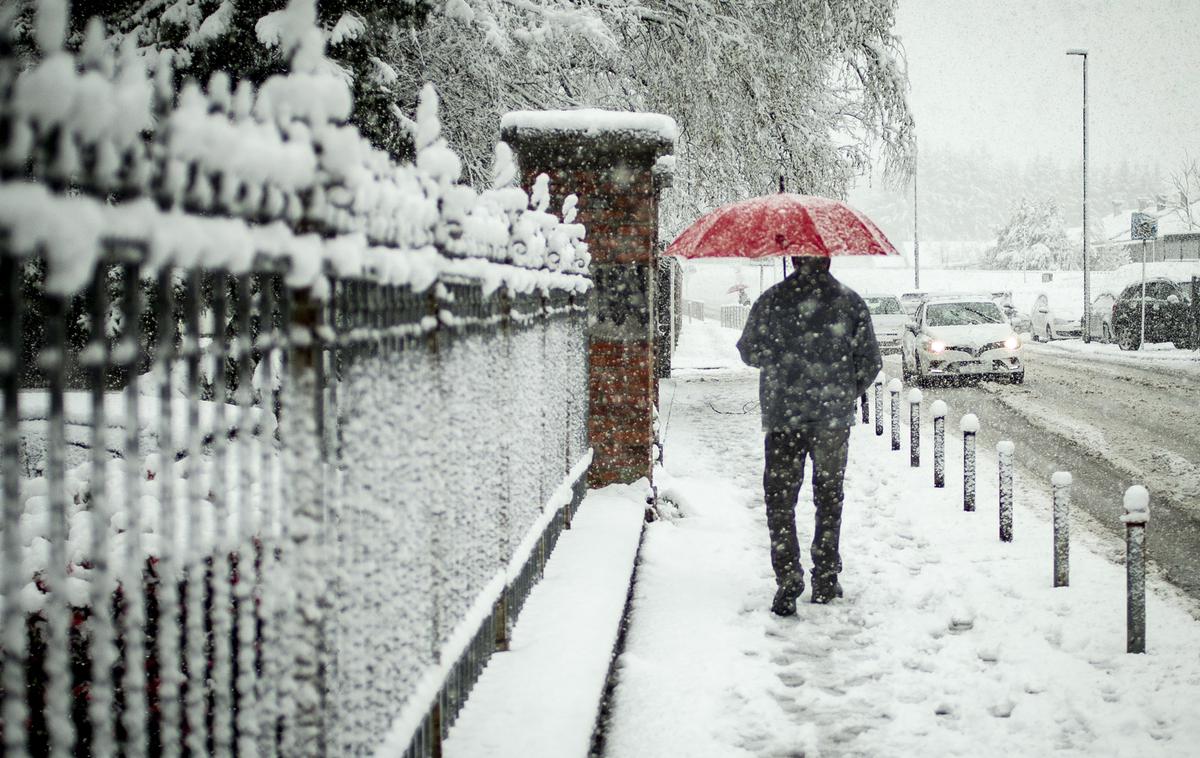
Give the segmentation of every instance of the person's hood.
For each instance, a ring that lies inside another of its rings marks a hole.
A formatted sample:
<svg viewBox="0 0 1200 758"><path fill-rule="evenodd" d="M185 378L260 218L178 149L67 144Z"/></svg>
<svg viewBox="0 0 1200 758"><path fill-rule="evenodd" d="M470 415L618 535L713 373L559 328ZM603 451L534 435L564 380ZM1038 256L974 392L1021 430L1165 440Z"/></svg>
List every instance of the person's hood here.
<svg viewBox="0 0 1200 758"><path fill-rule="evenodd" d="M941 340L949 346L958 345L980 346L989 343L1002 341L1015 334L1012 325L1005 323L999 324L981 324L957 326L949 326L929 327L925 330L932 338Z"/></svg>

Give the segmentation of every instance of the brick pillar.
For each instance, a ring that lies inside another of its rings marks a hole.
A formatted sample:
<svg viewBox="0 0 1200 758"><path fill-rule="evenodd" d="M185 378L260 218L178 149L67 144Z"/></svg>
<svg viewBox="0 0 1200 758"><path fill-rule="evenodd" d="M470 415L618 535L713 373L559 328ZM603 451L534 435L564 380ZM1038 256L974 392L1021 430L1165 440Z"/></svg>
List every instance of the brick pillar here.
<svg viewBox="0 0 1200 758"><path fill-rule="evenodd" d="M530 188L541 172L550 178L551 210L558 211L566 195L578 195L578 222L586 225L594 285L589 302L589 442L596 453L589 473L589 486L626 483L652 475L652 414L657 395L654 354L656 319L654 306L659 197L671 161L659 160L674 151L675 121L663 115L594 111L512 112L502 121L502 137L518 156L524 186Z"/></svg>

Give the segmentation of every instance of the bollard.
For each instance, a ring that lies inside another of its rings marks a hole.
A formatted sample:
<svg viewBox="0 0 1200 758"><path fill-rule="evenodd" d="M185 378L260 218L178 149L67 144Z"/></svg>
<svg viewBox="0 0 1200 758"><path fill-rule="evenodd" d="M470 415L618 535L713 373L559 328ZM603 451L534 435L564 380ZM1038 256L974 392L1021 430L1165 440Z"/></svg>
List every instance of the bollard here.
<svg viewBox="0 0 1200 758"><path fill-rule="evenodd" d="M963 434L964 489L963 494L963 503L964 511L971 512L975 511L976 489L976 438L979 428L979 420L975 414L968 413L963 416L960 422L960 428Z"/></svg>
<svg viewBox="0 0 1200 758"><path fill-rule="evenodd" d="M1004 542L1012 542L1013 516L1013 460L1014 444L1010 441L999 441L997 445L999 476L999 539Z"/></svg>
<svg viewBox="0 0 1200 758"><path fill-rule="evenodd" d="M882 436L884 432L883 419L881 410L883 386L886 376L883 372L879 373L874 382L875 416L875 435Z"/></svg>
<svg viewBox="0 0 1200 758"><path fill-rule="evenodd" d="M900 433L899 429L900 421L900 414L899 407L900 405L899 394L903 386L900 380L893 378L888 385L891 401L891 449L894 451L900 450Z"/></svg>
<svg viewBox="0 0 1200 758"><path fill-rule="evenodd" d="M908 399L910 410L909 418L910 424L910 467L919 467L920 463L920 407L923 397L921 390L915 388L909 391Z"/></svg>
<svg viewBox="0 0 1200 758"><path fill-rule="evenodd" d="M946 403L940 399L933 402L930 407L930 411L933 418L934 432L934 488L944 488L945 446L945 418L947 411Z"/></svg>
<svg viewBox="0 0 1200 758"><path fill-rule="evenodd" d="M1140 485L1128 487L1124 496L1125 513L1122 518L1126 528L1127 610L1127 653L1146 653L1145 608L1145 529L1149 516L1149 494L1146 488Z"/></svg>
<svg viewBox="0 0 1200 758"><path fill-rule="evenodd" d="M863 424L870 424L869 410L868 393L863 392L860 399L861 405L861 420Z"/></svg>
<svg viewBox="0 0 1200 758"><path fill-rule="evenodd" d="M1060 471L1052 474L1053 504L1053 562L1054 568L1053 587L1069 587L1069 506L1072 477L1069 472Z"/></svg>

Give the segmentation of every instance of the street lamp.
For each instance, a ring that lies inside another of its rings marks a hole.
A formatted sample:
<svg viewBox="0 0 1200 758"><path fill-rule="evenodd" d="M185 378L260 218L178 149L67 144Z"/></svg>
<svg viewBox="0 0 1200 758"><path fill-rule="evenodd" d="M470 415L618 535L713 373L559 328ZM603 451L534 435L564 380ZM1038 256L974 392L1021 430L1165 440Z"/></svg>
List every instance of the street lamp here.
<svg viewBox="0 0 1200 758"><path fill-rule="evenodd" d="M1088 256L1087 160L1087 74L1088 50L1080 48L1073 48L1066 51L1067 56L1077 55L1082 57L1083 69L1083 108L1082 112L1083 130L1083 237L1082 245L1083 255L1083 306L1081 322L1084 343L1091 342L1090 316L1090 272Z"/></svg>

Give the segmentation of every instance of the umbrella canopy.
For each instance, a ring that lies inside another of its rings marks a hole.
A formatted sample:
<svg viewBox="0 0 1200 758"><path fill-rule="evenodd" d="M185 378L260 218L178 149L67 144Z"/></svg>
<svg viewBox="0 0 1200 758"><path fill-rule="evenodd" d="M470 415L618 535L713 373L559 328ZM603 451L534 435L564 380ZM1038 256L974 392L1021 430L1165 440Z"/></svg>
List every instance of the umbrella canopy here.
<svg viewBox="0 0 1200 758"><path fill-rule="evenodd" d="M742 283L737 283L730 286L727 290L727 294L729 294L746 290L748 288L746 284Z"/></svg>
<svg viewBox="0 0 1200 758"><path fill-rule="evenodd" d="M723 257L757 258L778 256L891 255L899 254L879 228L863 214L839 201L821 197L779 193L733 203L714 210L694 222L667 248L666 254L686 258Z"/></svg>

